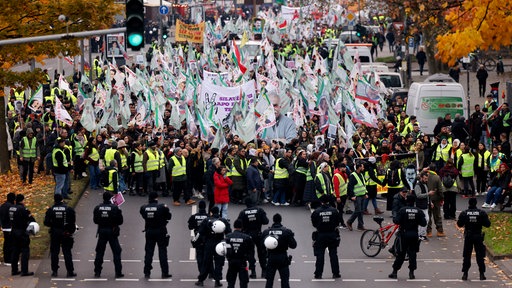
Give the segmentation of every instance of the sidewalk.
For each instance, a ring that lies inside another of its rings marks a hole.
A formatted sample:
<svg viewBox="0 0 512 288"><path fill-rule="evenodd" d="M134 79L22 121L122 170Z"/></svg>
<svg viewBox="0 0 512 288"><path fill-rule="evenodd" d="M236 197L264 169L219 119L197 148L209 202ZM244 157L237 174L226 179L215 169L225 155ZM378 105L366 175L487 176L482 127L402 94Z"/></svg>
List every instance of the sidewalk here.
<svg viewBox="0 0 512 288"><path fill-rule="evenodd" d="M36 287L36 286L39 281L37 271L42 260L32 260L32 258L29 262L29 271L36 273L34 276L27 277L15 276L11 276L11 267L4 264L0 264L0 287L5 288L21 288L19 287L28 288L32 288Z"/></svg>

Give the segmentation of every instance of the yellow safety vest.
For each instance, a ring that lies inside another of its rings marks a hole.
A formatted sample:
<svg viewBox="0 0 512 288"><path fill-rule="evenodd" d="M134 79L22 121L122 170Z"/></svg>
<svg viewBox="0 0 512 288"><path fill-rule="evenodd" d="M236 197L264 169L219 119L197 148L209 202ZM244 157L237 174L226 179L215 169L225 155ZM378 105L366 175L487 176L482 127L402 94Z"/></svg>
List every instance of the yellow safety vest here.
<svg viewBox="0 0 512 288"><path fill-rule="evenodd" d="M314 179L313 175L311 173L311 167L308 167L306 173L307 171L306 176L306 181L313 181ZM314 166L316 166L315 162L312 162L311 166L312 164L313 166L313 170L316 171L316 167Z"/></svg>
<svg viewBox="0 0 512 288"><path fill-rule="evenodd" d="M330 187L329 191L327 191L327 185L325 182L325 180L322 173L320 173L316 175L316 178L318 178L321 184L321 185L323 192L324 193L319 193L321 192L317 190L316 193L317 198L320 198L323 194L327 195L332 194L334 194L334 191L332 185Z"/></svg>
<svg viewBox="0 0 512 288"><path fill-rule="evenodd" d="M401 169L398 170L399 184L396 186L392 186L388 185L388 188L402 188L404 187L401 176ZM392 173L391 169L388 169L388 174L387 172L388 176L391 172Z"/></svg>
<svg viewBox="0 0 512 288"><path fill-rule="evenodd" d="M113 174L118 171L115 169L110 169L108 172L109 185L106 187L104 187L104 190L109 191L114 191L114 187ZM118 178L119 180L119 177Z"/></svg>
<svg viewBox="0 0 512 288"><path fill-rule="evenodd" d="M74 152L76 156L77 155L81 156L84 152L85 149L84 148L87 142L85 140L84 144L83 144L75 139L74 140L74 145L75 143L73 150L74 148Z"/></svg>
<svg viewBox="0 0 512 288"><path fill-rule="evenodd" d="M489 168L486 166L488 166L487 162L491 154L490 152L486 150L483 155L479 153L478 154L479 159L478 159L477 163L477 167L480 168L484 168L482 169Z"/></svg>
<svg viewBox="0 0 512 288"><path fill-rule="evenodd" d="M450 155L450 151L452 147L450 144L447 144L445 148L441 149L441 146L439 145L437 146L436 151L436 156L434 160L437 161L441 159L446 162L448 159Z"/></svg>
<svg viewBox="0 0 512 288"><path fill-rule="evenodd" d="M367 183L368 186L374 186L378 184L372 179L371 178L368 171L365 171L365 179ZM375 170L374 168L374 172L375 174Z"/></svg>
<svg viewBox="0 0 512 288"><path fill-rule="evenodd" d="M98 161L100 157L98 150L94 147L93 146L89 155L89 159L90 158L94 161ZM89 161L87 160L86 159L85 164L88 164Z"/></svg>
<svg viewBox="0 0 512 288"><path fill-rule="evenodd" d="M106 149L104 157L105 165L105 166L109 166L111 161L111 160L115 160L115 154L117 151L117 150L113 148L109 148L107 149ZM120 164L119 162L118 165Z"/></svg>
<svg viewBox="0 0 512 288"><path fill-rule="evenodd" d="M151 149L149 149L144 152L148 155L148 159L146 163L146 170L149 171L154 171L159 170L159 157L152 152L152 151L150 152Z"/></svg>
<svg viewBox="0 0 512 288"><path fill-rule="evenodd" d="M15 91L14 93L17 101L19 101L24 102L25 98L25 91L20 91L22 92Z"/></svg>
<svg viewBox="0 0 512 288"><path fill-rule="evenodd" d="M126 169L127 167L127 157L122 153L120 153L121 163L121 169Z"/></svg>
<svg viewBox="0 0 512 288"><path fill-rule="evenodd" d="M474 165L475 157L472 155L468 153L466 153L461 156L461 159L463 159L463 164L461 168L461 173L462 177L473 177L474 175Z"/></svg>
<svg viewBox="0 0 512 288"><path fill-rule="evenodd" d="M229 177L232 175L233 164L234 158L232 156L228 155L226 159L224 160L224 164L227 169L226 176ZM228 165L227 163L228 159L231 160L231 165Z"/></svg>
<svg viewBox="0 0 512 288"><path fill-rule="evenodd" d="M23 136L24 145L23 149L21 151L21 157L26 158L35 158L37 157L36 148L36 139L34 136L31 140L31 143L29 143L29 140L27 136L25 136L24 138Z"/></svg>
<svg viewBox="0 0 512 288"><path fill-rule="evenodd" d="M163 168L164 166L165 168L165 157L162 151L159 150L159 169Z"/></svg>
<svg viewBox="0 0 512 288"><path fill-rule="evenodd" d="M287 168L282 168L279 166L279 162L283 159L281 158L280 158L276 160L275 168L274 179L286 179L290 176L289 175Z"/></svg>
<svg viewBox="0 0 512 288"><path fill-rule="evenodd" d="M501 159L499 159L499 154L496 158L496 161L493 161L493 158L490 158L490 171L492 172L496 172L498 169L501 163Z"/></svg>
<svg viewBox="0 0 512 288"><path fill-rule="evenodd" d="M339 185L340 196L343 196L347 194L348 183L339 173L335 173L334 176L334 177L338 178L340 184ZM333 182L334 184L334 181Z"/></svg>
<svg viewBox="0 0 512 288"><path fill-rule="evenodd" d="M68 167L68 162L65 153L59 148L54 148L52 152L52 160L54 168L59 166L57 161L56 158L56 154L58 153L62 153L63 161L63 165L64 167Z"/></svg>
<svg viewBox="0 0 512 288"><path fill-rule="evenodd" d="M247 169L249 163L248 159L243 159L239 158L241 167L244 171ZM234 164L235 159L233 159L233 166L231 170L231 176L242 176L235 167Z"/></svg>
<svg viewBox="0 0 512 288"><path fill-rule="evenodd" d="M297 164L298 160L295 164L295 171L298 173L305 175L307 175L307 171L308 169L304 167L297 167Z"/></svg>
<svg viewBox="0 0 512 288"><path fill-rule="evenodd" d="M134 171L132 172L139 173L143 172L143 164L142 166L143 159L143 155L138 153L139 151L137 150L131 153L135 155L134 158Z"/></svg>
<svg viewBox="0 0 512 288"><path fill-rule="evenodd" d="M357 182L353 189L354 189L353 191L355 196L363 196L368 193L367 192L366 185L364 177L359 176L356 172L352 172L351 175L353 175L355 178Z"/></svg>
<svg viewBox="0 0 512 288"><path fill-rule="evenodd" d="M176 156L177 155L175 155L170 158L172 159L174 164L172 170L172 177L174 177L181 176L186 174L186 162L183 156L180 157L181 161L182 159L183 164L180 162Z"/></svg>

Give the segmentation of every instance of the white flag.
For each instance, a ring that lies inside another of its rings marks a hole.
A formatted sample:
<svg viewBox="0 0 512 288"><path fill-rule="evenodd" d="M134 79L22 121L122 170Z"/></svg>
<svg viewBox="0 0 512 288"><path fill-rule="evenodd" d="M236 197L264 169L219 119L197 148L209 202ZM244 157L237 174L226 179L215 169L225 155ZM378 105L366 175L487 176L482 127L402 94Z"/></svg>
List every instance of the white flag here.
<svg viewBox="0 0 512 288"><path fill-rule="evenodd" d="M55 115L56 119L61 121L70 126L72 126L73 122L72 118L63 106L61 102L58 97L55 97Z"/></svg>

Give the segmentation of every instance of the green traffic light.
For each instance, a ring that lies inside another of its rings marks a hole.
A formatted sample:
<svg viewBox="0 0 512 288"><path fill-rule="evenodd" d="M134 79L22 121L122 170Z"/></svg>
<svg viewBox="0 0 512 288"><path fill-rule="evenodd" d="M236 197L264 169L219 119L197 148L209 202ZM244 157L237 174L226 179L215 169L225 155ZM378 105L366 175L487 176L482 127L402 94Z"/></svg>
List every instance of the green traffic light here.
<svg viewBox="0 0 512 288"><path fill-rule="evenodd" d="M143 40L143 36L141 34L135 33L131 33L133 34L128 35L128 41L131 46L138 46L142 44Z"/></svg>

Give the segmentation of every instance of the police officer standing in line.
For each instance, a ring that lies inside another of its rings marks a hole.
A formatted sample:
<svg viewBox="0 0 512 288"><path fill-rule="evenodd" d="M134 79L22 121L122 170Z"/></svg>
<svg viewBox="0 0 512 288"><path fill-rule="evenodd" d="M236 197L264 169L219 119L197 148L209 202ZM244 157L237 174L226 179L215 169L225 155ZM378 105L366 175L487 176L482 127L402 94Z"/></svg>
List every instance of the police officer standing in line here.
<svg viewBox="0 0 512 288"><path fill-rule="evenodd" d="M7 200L0 207L0 222L3 233L4 240L3 245L3 249L4 263L9 264L11 263L11 259L12 249L14 244L12 238L12 226L11 221L9 216L9 212L10 208L14 206L16 198L16 194L12 192L7 194Z"/></svg>
<svg viewBox="0 0 512 288"><path fill-rule="evenodd" d="M265 244L268 236L276 239L278 245L270 246L265 245L267 248L268 262L267 260L266 283L265 288L272 288L276 272L278 270L280 275L282 288L289 288L289 276L290 278L289 266L291 263L291 254L289 257L287 253L288 248L294 249L297 247L297 243L294 237L294 233L282 225L282 216L277 212L273 217L273 224L263 232L262 236Z"/></svg>
<svg viewBox="0 0 512 288"><path fill-rule="evenodd" d="M227 248L226 257L228 261L228 268L226 278L228 284L228 288L234 288L235 286L237 275L239 276L240 288L247 288L249 280L247 268L247 261L252 257L254 257L254 246L253 239L248 235L241 232L243 225L241 220L237 219L234 223L234 232L227 234L225 240Z"/></svg>
<svg viewBox="0 0 512 288"><path fill-rule="evenodd" d="M263 243L261 228L262 228L262 225L267 225L269 222L265 211L261 207L256 207L255 203L252 198L248 197L244 200L247 208L241 211L238 217L238 219L242 221L242 232L250 236L253 240L253 242L256 246L259 261L262 272L261 277L265 279L266 267L266 254L265 247ZM256 278L256 261L254 253L251 253L249 260L249 268L251 271L250 278Z"/></svg>
<svg viewBox="0 0 512 288"><path fill-rule="evenodd" d="M463 260L462 272L463 272L462 280L468 280L468 272L471 265L471 255L474 247L476 255L476 261L478 265L480 274L480 280L486 280L485 273L486 268L484 260L486 248L483 242L484 238L484 234L482 232L482 227L490 227L491 223L486 212L477 208L477 202L476 198L470 198L469 201L468 209L460 213L457 223L458 227L464 228L464 237Z"/></svg>
<svg viewBox="0 0 512 288"><path fill-rule="evenodd" d="M94 267L95 277L97 278L101 277L103 259L107 243L109 243L112 250L113 257L113 261L115 268L115 278L121 278L125 276L122 272L121 255L122 250L118 238L120 234L120 228L119 226L123 224L123 218L122 211L115 205L110 202L113 195L107 191L103 193L103 203L98 205L94 208L93 217L94 223L98 225L97 235L98 239L95 251L96 251L96 255L94 263Z"/></svg>
<svg viewBox="0 0 512 288"><path fill-rule="evenodd" d="M76 230L76 214L74 209L63 203L63 198L61 194L54 194L54 205L47 209L44 220L44 225L50 228L50 246L52 277L57 277L59 266L59 254L61 246L64 257L65 264L67 272L67 277L74 277L77 275L74 271L74 266L72 260L72 255L71 250L74 243L73 234Z"/></svg>
<svg viewBox="0 0 512 288"><path fill-rule="evenodd" d="M423 227L427 225L426 217L421 209L414 207L415 197L414 195L408 195L406 199L407 205L401 209L393 220L394 223L400 225L399 231L398 231L401 243L401 249L397 250L397 255L392 267L393 267L393 272L387 276L393 279L397 279L397 273L400 269L405 259L406 252L409 258L409 279L415 279L414 271L417 267L416 255L419 249L418 225Z"/></svg>
<svg viewBox="0 0 512 288"><path fill-rule="evenodd" d="M28 272L28 263L30 256L30 240L29 235L27 232L27 228L30 222L35 222L35 220L28 209L24 206L24 197L21 193L16 196L16 205L9 208L9 215L12 225L12 235L13 247L11 259L11 275L32 276L34 272ZM18 269L18 261L21 255L21 273Z"/></svg>
<svg viewBox="0 0 512 288"><path fill-rule="evenodd" d="M173 217L167 205L158 203L158 193L153 191L149 193L149 203L140 207L140 213L145 221L145 237L146 241L145 248L144 273L146 280L150 277L155 246L158 244L159 258L162 275L162 278L169 278L173 276L169 272L167 252L170 236L166 233L168 233L166 226L168 222Z"/></svg>
<svg viewBox="0 0 512 288"><path fill-rule="evenodd" d="M325 194L320 197L321 206L314 211L311 216L312 225L318 230L312 233L314 254L316 256L316 260L314 276L315 279L321 279L324 267L324 261L325 249L328 248L333 278L341 278L338 259L337 250L340 243L340 235L337 229L340 223L341 218L337 209L329 205L330 199L328 195Z"/></svg>
<svg viewBox="0 0 512 288"><path fill-rule="evenodd" d="M188 226L189 230L194 230L194 238L191 242L194 249L195 247L196 256L196 260L199 272L203 265L204 249L204 243L200 241L197 241L199 237L199 228L201 224L208 216L206 209L206 202L203 200L201 200L198 205L199 211L193 215L189 217L188 222Z"/></svg>
<svg viewBox="0 0 512 288"><path fill-rule="evenodd" d="M203 266L201 267L197 282L194 284L197 286L204 286L204 280L208 277L209 272L213 270L213 277L215 281L215 287L220 287L223 285L219 282L222 278L222 269L225 261L225 257L218 255L215 250L217 244L223 240L226 234L231 233L230 223L225 219L221 218L219 208L215 206L211 210L211 216L204 220L201 224L198 231L199 235L199 239L196 241L202 241L204 244ZM212 265L214 266L212 270Z"/></svg>

